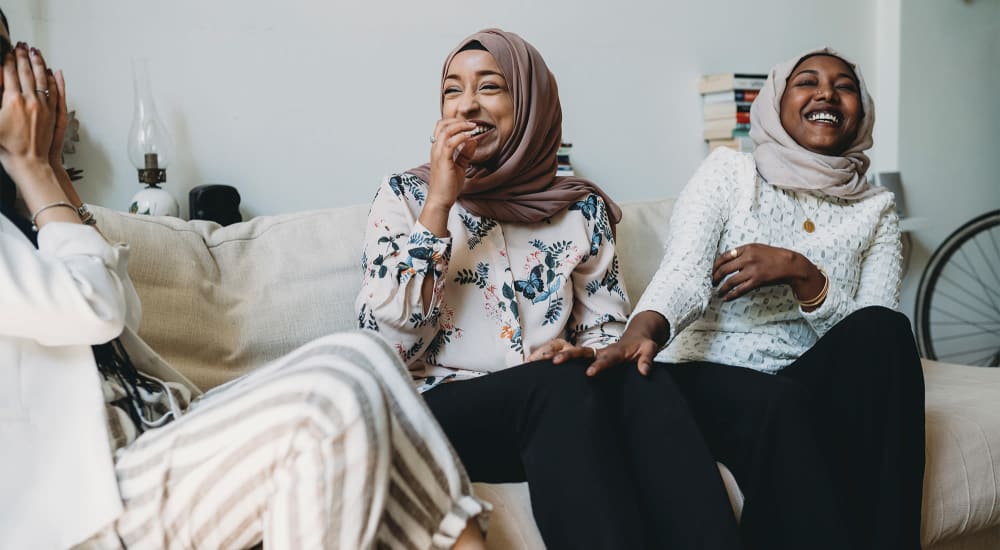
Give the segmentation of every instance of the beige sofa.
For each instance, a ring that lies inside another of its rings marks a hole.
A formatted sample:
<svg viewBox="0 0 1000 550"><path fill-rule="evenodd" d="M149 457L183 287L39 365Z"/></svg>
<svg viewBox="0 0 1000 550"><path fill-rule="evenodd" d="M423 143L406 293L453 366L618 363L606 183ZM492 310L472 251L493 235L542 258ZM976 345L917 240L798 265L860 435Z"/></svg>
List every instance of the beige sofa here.
<svg viewBox="0 0 1000 550"><path fill-rule="evenodd" d="M257 218L225 228L206 222L133 216L95 207L100 227L109 238L132 243L130 272L145 306L141 335L168 361L206 389L243 374L318 336L357 327L353 303L360 284L360 253L368 206L355 206ZM927 392L927 444L922 539L926 547L941 550L1000 549L1000 371L928 362L924 362ZM625 204L624 220L617 234L627 292L636 300L659 264L659 257L647 251L661 249L674 201L664 200ZM531 515L527 484L477 485L477 491L495 505L488 542L495 549L534 549L544 547ZM728 472L723 470L737 514L743 498Z"/></svg>

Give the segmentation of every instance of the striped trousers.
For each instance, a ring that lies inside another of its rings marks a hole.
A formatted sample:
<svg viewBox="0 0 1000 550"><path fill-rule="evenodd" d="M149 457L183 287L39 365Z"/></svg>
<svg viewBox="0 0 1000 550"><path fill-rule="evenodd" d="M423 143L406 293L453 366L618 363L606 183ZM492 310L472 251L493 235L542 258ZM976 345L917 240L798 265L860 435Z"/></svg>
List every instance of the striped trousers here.
<svg viewBox="0 0 1000 550"><path fill-rule="evenodd" d="M162 428L149 431L116 454L116 471L125 511L114 524L89 542L95 548L234 549L251 547L262 541L266 549L285 549L450 548L471 517L484 518L488 505L474 498L469 481L452 448L412 385L398 355L373 333L355 332L323 337L254 372L215 389L199 399L183 417Z"/></svg>

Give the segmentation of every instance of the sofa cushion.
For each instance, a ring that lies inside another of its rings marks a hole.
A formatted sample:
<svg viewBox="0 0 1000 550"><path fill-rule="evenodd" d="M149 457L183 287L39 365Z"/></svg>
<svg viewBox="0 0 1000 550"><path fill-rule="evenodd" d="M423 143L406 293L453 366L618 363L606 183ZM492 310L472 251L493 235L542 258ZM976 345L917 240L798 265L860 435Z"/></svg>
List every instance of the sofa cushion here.
<svg viewBox="0 0 1000 550"><path fill-rule="evenodd" d="M144 316L139 333L162 357L204 390L237 377L320 336L356 327L352 306L360 286L360 260L367 206L356 206L263 217L225 227L210 222L130 215L93 207L100 228L109 239L128 242L132 248L129 270L143 304Z"/></svg>
<svg viewBox="0 0 1000 550"><path fill-rule="evenodd" d="M926 461L923 502L922 540L925 545L1000 525L1000 369L954 365L924 360L926 394Z"/></svg>
<svg viewBox="0 0 1000 550"><path fill-rule="evenodd" d="M616 248L622 266L628 266L621 270L627 293L632 303L636 303L660 265L669 227L669 219L675 202L671 199L622 203L623 218L617 229Z"/></svg>

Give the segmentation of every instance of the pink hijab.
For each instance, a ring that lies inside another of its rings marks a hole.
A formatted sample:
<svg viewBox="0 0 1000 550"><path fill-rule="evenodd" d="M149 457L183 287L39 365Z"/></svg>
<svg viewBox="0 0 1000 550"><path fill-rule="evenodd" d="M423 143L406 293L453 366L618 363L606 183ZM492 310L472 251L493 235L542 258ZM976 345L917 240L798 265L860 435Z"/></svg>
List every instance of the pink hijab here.
<svg viewBox="0 0 1000 550"><path fill-rule="evenodd" d="M557 152L561 144L561 108L555 79L537 50L518 35L497 29L487 29L467 37L447 56L442 73L442 81L446 75L451 61L460 50L471 42L479 42L496 60L508 83L515 108L514 130L508 141L504 143L491 166L470 166L466 173L466 184L459 198L460 204L475 215L505 222L539 222L556 214L593 193L600 195L604 201L612 224L620 222L622 210L596 183L580 177L556 177ZM425 164L408 171L426 182L430 180L430 164Z"/></svg>
<svg viewBox="0 0 1000 550"><path fill-rule="evenodd" d="M764 87L752 105L750 113L751 123L750 137L755 146L753 154L759 172L767 182L779 188L818 192L831 196L855 200L881 192L885 188L869 186L865 174L871 162L864 152L873 145L874 105L860 70L856 64L830 48L822 48L806 52L772 68ZM812 152L799 145L785 130L780 121L780 104L789 76L803 59L815 55L829 55L841 59L852 68L857 79L864 116L854 140L841 156L830 156Z"/></svg>

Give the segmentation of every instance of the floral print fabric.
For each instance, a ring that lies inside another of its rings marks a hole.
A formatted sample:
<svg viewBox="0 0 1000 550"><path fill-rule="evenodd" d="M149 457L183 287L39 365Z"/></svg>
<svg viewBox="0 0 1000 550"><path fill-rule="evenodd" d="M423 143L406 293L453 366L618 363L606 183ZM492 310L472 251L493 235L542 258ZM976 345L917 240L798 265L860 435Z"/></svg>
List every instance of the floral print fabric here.
<svg viewBox="0 0 1000 550"><path fill-rule="evenodd" d="M545 221L530 224L503 223L473 215L456 203L448 220L449 237L438 238L417 221L427 194L427 183L406 173L388 177L378 190L369 215L362 261L363 283L356 305L360 327L380 332L393 345L425 390L445 380L479 375L524 363L532 350L558 336L580 345L603 347L619 339L631 308L621 280L612 231L603 200L595 193ZM423 302L422 285L428 276L434 280L430 303Z"/></svg>

